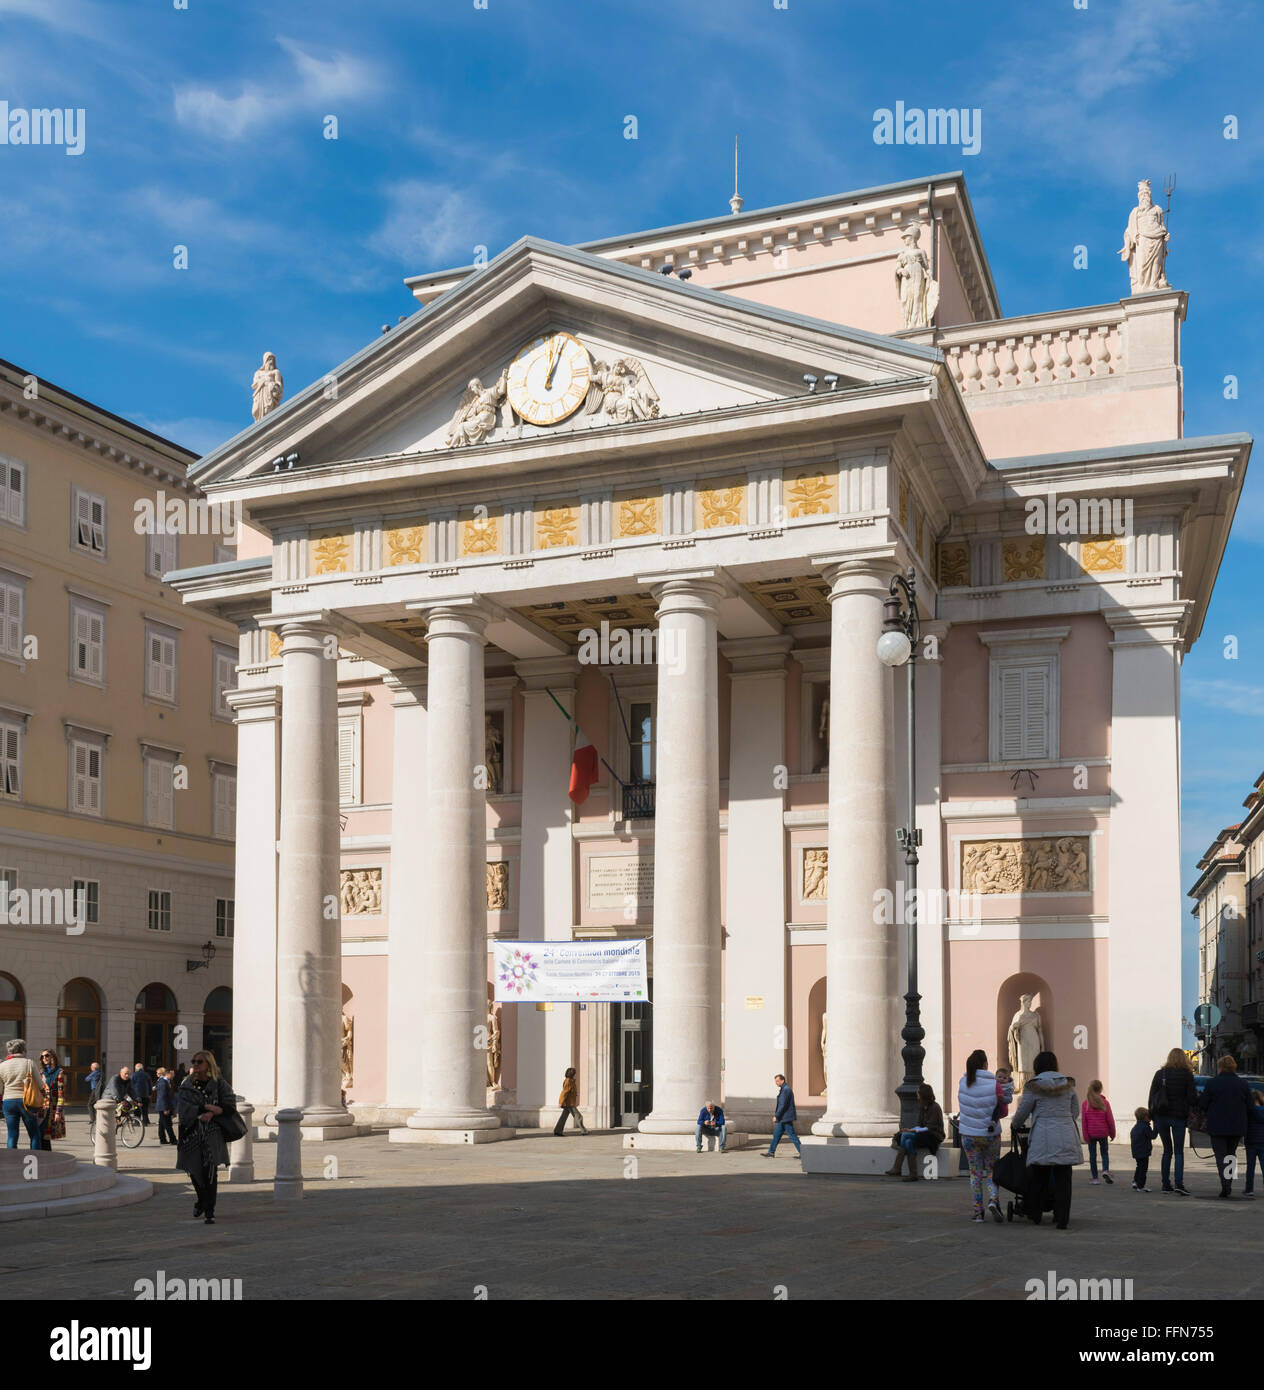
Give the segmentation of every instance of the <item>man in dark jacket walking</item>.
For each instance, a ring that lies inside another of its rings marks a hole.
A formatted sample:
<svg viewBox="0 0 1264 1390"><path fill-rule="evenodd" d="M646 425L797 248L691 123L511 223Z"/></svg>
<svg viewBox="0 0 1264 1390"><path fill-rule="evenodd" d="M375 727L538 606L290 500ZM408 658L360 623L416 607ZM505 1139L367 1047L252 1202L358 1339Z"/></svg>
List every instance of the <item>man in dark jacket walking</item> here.
<svg viewBox="0 0 1264 1390"><path fill-rule="evenodd" d="M138 1061L131 1079L131 1095L141 1106L143 1125L147 1126L149 1122L149 1099L153 1091L153 1086L150 1076L144 1071L143 1063Z"/></svg>
<svg viewBox="0 0 1264 1390"><path fill-rule="evenodd" d="M797 1117L797 1112L793 1092L789 1086L784 1075L778 1074L774 1079L779 1087L775 1113L772 1140L769 1150L763 1152L762 1156L774 1158L776 1149L783 1135L788 1134L794 1145L798 1154L802 1156L801 1144L794 1127Z"/></svg>
<svg viewBox="0 0 1264 1390"><path fill-rule="evenodd" d="M1247 1133L1252 1099L1249 1085L1236 1074L1236 1061L1230 1054L1219 1058L1217 1075L1209 1081L1203 1090L1202 1100L1206 1110L1206 1129L1210 1137L1220 1179L1220 1199L1230 1198L1236 1164L1236 1152L1240 1139Z"/></svg>
<svg viewBox="0 0 1264 1390"><path fill-rule="evenodd" d="M155 1107L157 1112L159 1139L160 1144L177 1143L173 1128L173 1117L174 1103L171 1080L165 1068L158 1068L155 1092Z"/></svg>
<svg viewBox="0 0 1264 1390"><path fill-rule="evenodd" d="M81 1083L88 1089L88 1103L89 1137L94 1135L96 1118L95 1105L97 1100L101 1099L101 1088L105 1080L105 1076L101 1069L99 1062L95 1061L91 1063L89 1072L81 1078Z"/></svg>

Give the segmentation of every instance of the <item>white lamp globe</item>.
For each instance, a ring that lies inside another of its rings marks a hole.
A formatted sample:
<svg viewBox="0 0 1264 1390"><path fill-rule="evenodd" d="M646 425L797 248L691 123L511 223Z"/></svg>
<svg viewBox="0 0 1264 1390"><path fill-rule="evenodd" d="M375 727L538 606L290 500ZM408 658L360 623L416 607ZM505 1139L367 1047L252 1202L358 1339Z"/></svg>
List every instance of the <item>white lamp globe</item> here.
<svg viewBox="0 0 1264 1390"><path fill-rule="evenodd" d="M882 633L877 642L877 654L880 661L888 667L903 666L908 660L911 653L911 642L904 632L896 630L889 630Z"/></svg>

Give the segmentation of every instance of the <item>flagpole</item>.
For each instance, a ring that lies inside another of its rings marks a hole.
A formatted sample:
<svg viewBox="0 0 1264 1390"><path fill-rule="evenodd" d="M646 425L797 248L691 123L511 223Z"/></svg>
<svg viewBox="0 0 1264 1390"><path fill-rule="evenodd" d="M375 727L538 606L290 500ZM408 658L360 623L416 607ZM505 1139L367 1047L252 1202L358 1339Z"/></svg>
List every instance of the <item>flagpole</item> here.
<svg viewBox="0 0 1264 1390"><path fill-rule="evenodd" d="M551 690L546 687L546 692L574 729L582 733L578 723L564 707ZM627 785L618 775L605 758L598 754L599 761L605 766L615 780L621 787L626 789Z"/></svg>

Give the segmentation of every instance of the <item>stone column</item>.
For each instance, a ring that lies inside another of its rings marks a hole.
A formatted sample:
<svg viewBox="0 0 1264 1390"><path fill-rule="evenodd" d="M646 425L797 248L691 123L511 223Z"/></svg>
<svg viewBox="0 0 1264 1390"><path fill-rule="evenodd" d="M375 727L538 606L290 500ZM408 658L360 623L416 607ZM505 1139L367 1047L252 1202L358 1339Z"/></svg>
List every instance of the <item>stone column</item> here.
<svg viewBox="0 0 1264 1390"><path fill-rule="evenodd" d="M498 1129L501 1119L486 1108L485 1051L477 1046L477 1029L486 1026L486 795L475 774L484 761L484 631L488 614L476 598L451 600L423 609L428 620L427 765L429 787L425 853L426 909L421 926L424 967L418 985L421 1038L420 1108L406 1121L410 1129L432 1131L478 1131Z"/></svg>
<svg viewBox="0 0 1264 1390"><path fill-rule="evenodd" d="M426 970L423 948L423 920L429 897L426 878L427 742L426 674L423 667L392 672L384 681L393 694L394 722L389 903L389 942L387 996L387 1058L386 1103L389 1108L410 1110L417 1105L423 1062L417 992Z"/></svg>
<svg viewBox="0 0 1264 1390"><path fill-rule="evenodd" d="M328 614L288 618L277 624L282 638L284 713L282 724L281 801L277 934L277 1102L301 1110L303 1128L336 1129L353 1124L351 1116L340 1100L341 957L339 891L340 832L337 763L337 639Z"/></svg>
<svg viewBox="0 0 1264 1390"><path fill-rule="evenodd" d="M1111 727L1111 808L1109 844L1108 1037L1095 1039L1097 1052L1110 1072L1102 1077L1117 1095L1145 1095L1157 1063L1180 1040L1181 990L1181 931L1185 903L1180 878L1180 806L1179 685L1183 628L1189 604L1167 603L1131 609L1108 609L1104 615L1114 634ZM1100 910L1101 858L1093 869Z"/></svg>
<svg viewBox="0 0 1264 1390"><path fill-rule="evenodd" d="M279 800L280 704L277 686L234 690L227 697L237 723L237 800L235 856L235 934L233 942L233 1081L235 1090L262 1111L276 1104L277 1000L277 851Z"/></svg>
<svg viewBox="0 0 1264 1390"><path fill-rule="evenodd" d="M893 1089L900 1071L900 1036L893 1026L897 994L897 926L875 922L879 893L894 890L893 695L890 670L879 662L876 652L890 576L897 567L883 555L847 558L823 568L831 589L830 728L827 939L828 1089L826 1113L812 1128L813 1134L851 1138L888 1137L899 1121Z"/></svg>
<svg viewBox="0 0 1264 1390"><path fill-rule="evenodd" d="M574 875L568 773L571 757L571 728L548 693L551 689L563 706L574 714L578 661L568 656L522 660L514 666L524 683L523 760L518 899L518 935L523 940L570 939L575 917L573 898ZM556 1003L551 1011L541 1012L527 1005L518 1005L517 1108L547 1111L547 1123L555 1122L557 1097L566 1068L581 1065L580 1059L571 1055L571 1026L574 1006ZM580 1074L581 1088L591 1078Z"/></svg>
<svg viewBox="0 0 1264 1390"><path fill-rule="evenodd" d="M659 622L654 893L653 1110L637 1127L645 1134L692 1135L703 1102L721 1094L721 960L717 682L717 603L726 590L714 577L669 577L655 585Z"/></svg>
<svg viewBox="0 0 1264 1390"><path fill-rule="evenodd" d="M733 1129L764 1129L778 1091L771 1077L787 1070L787 946L785 928L785 713L786 657L792 643L791 637L758 637L722 642L719 648L730 663L731 699L724 976L725 1010L724 1051L725 1110ZM763 1009L746 1010L746 997L763 997Z"/></svg>

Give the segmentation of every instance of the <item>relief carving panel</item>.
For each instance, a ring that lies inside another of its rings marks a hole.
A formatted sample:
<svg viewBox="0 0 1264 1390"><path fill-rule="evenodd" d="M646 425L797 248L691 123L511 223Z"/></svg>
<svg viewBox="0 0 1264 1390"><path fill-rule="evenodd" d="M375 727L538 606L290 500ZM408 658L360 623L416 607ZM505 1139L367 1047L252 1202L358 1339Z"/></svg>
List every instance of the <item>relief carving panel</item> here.
<svg viewBox="0 0 1264 1390"><path fill-rule="evenodd" d="M966 841L961 846L961 891L988 895L1031 893L1086 893L1092 890L1089 862L1090 838L1086 835Z"/></svg>

